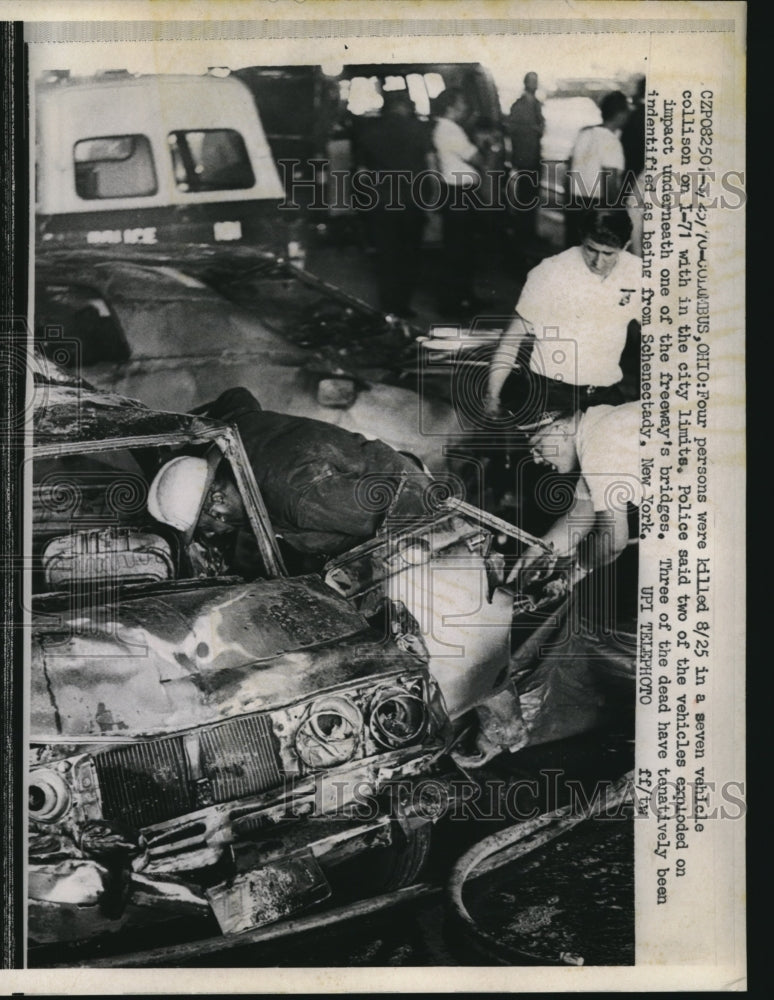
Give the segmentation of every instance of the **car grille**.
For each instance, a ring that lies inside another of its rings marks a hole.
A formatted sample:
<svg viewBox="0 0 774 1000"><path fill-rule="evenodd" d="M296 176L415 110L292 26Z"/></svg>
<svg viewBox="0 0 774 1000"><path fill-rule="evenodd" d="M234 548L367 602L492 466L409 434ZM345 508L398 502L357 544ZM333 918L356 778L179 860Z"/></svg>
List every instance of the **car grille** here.
<svg viewBox="0 0 774 1000"><path fill-rule="evenodd" d="M281 778L276 750L272 734L271 720L267 715L237 719L232 722L217 728L203 731L200 736L203 772L210 779L214 802L223 802L265 790L278 784Z"/></svg>
<svg viewBox="0 0 774 1000"><path fill-rule="evenodd" d="M180 816L210 802L218 803L261 792L278 785L282 780L270 716L243 717L199 732L193 738L198 741L199 774L192 774L184 736L175 736L111 749L95 756L104 818L138 828ZM207 793L204 802L202 798L202 781L206 785Z"/></svg>

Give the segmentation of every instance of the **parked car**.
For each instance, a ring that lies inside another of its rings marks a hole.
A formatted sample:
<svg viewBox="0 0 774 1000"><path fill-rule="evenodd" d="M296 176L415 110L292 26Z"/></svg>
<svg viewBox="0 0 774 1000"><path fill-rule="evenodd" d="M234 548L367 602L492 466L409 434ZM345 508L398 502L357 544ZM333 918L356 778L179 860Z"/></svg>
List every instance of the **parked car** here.
<svg viewBox="0 0 774 1000"><path fill-rule="evenodd" d="M34 418L32 568L32 624L29 807L29 936L33 945L82 939L173 916L215 916L224 934L268 923L331 894L330 872L352 856L371 849L390 860L384 877L394 886L413 879L427 855L429 815L408 821L386 808L381 797L388 783L428 774L444 749L449 719L421 641L395 627L378 630L346 599L313 574L289 579L238 433L224 424L185 414L153 411L137 401L98 391L43 364L36 381ZM160 465L178 454L203 455L214 449L228 459L250 519L255 575L197 575L176 532L152 520L146 508L147 487ZM469 524L459 538L479 531Z"/></svg>
<svg viewBox="0 0 774 1000"><path fill-rule="evenodd" d="M41 349L102 388L141 399L152 407L187 410L212 400L227 388L242 383L254 393L264 408L320 419L372 438L379 437L396 449L417 456L435 473L447 469L446 447L461 430L455 410L447 401L399 384L414 351L410 330L274 257L244 248L212 248L197 246L166 253L146 248L134 253L102 250L40 251L35 258L35 336Z"/></svg>

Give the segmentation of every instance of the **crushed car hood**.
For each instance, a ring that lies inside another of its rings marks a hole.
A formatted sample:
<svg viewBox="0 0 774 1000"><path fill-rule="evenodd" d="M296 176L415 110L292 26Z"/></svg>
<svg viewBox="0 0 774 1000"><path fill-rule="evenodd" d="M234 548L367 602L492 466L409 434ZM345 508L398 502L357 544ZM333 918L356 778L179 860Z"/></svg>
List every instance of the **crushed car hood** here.
<svg viewBox="0 0 774 1000"><path fill-rule="evenodd" d="M194 585L184 588L159 588L137 595L124 591L118 600L77 610L49 600L33 617L31 734L35 741L63 737L131 737L171 732L255 711L266 711L342 683L404 669L416 669L421 661L380 638L357 611L314 576L223 585Z"/></svg>

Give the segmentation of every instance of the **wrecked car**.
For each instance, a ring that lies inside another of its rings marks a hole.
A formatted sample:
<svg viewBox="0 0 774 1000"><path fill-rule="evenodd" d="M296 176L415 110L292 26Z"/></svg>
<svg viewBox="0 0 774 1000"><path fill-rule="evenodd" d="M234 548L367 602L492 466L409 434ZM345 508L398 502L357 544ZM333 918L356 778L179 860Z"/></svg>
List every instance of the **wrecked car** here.
<svg viewBox="0 0 774 1000"><path fill-rule="evenodd" d="M29 938L33 945L76 940L181 915L215 918L224 934L268 923L328 896L335 867L367 849L389 856L387 885L411 881L427 856L429 816L409 824L381 805L380 795L388 783L427 773L443 750L448 717L421 644L395 626L379 631L351 603L315 575L288 578L256 484L235 429L192 415L152 411L139 402L91 389L76 379L38 377L34 410L31 692L29 802ZM146 508L147 487L159 466L177 454L201 455L214 447L228 458L251 522L255 576L197 575L175 531L152 520Z"/></svg>
<svg viewBox="0 0 774 1000"><path fill-rule="evenodd" d="M460 431L454 407L446 401L399 384L413 355L413 335L377 312L273 256L243 248L211 248L194 246L167 253L159 251L40 251L36 257L35 290L36 343L43 351L101 388L138 398L152 407L188 410L207 402L232 385L246 385L266 409L319 419L371 438L378 437L396 449L418 457L435 473L447 469L446 447Z"/></svg>
<svg viewBox="0 0 774 1000"><path fill-rule="evenodd" d="M210 921L225 935L248 931L335 896L349 864L363 865L353 880L363 893L385 891L415 882L429 856L434 823L443 814L455 743L477 721L502 747L517 748L528 740L512 678L515 612L528 611L518 641L535 651L554 618L534 615L540 604L503 588L503 556L492 549L493 533L502 529L524 544L537 540L452 496L428 497L426 517L403 523L328 562L322 573L289 576L237 430L201 416L152 410L137 401L94 389L41 358L36 379L31 477L33 498L28 882L30 943L40 948L87 941L169 920ZM148 488L159 468L178 455L211 456L228 459L249 519L254 569L246 575L196 561L184 536L150 517ZM432 777L432 795L420 793Z"/></svg>

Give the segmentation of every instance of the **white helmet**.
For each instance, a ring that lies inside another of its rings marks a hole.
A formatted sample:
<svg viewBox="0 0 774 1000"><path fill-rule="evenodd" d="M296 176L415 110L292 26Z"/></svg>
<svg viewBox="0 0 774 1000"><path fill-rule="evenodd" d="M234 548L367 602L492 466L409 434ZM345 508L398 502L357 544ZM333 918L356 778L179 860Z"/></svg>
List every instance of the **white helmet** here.
<svg viewBox="0 0 774 1000"><path fill-rule="evenodd" d="M215 475L216 463L200 457L179 456L166 463L157 473L149 488L147 504L149 513L158 521L168 524L184 534L185 541L189 541L197 524L207 493Z"/></svg>

